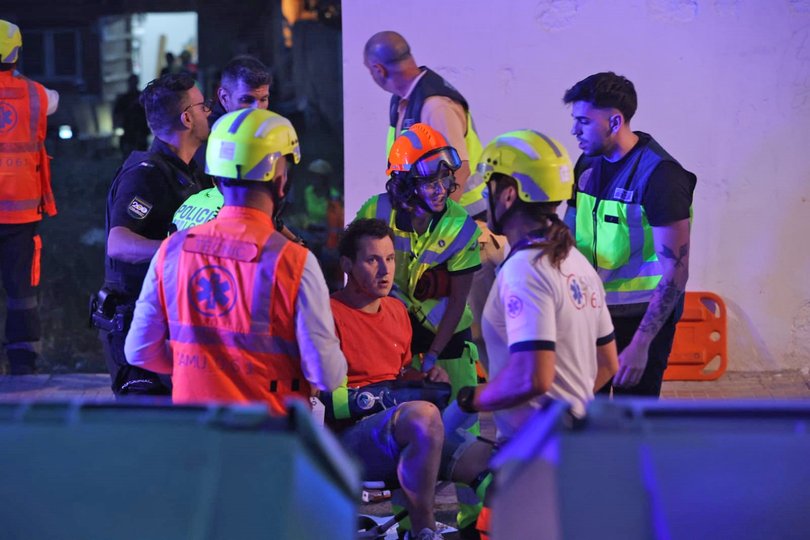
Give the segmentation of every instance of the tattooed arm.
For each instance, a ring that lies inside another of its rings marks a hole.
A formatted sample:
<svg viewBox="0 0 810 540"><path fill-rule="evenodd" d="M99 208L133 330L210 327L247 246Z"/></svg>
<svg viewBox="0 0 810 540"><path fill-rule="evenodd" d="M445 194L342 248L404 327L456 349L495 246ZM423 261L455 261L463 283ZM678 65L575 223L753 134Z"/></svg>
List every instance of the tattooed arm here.
<svg viewBox="0 0 810 540"><path fill-rule="evenodd" d="M619 370L614 379L614 385L627 387L638 384L647 364L650 344L670 315L680 297L684 293L688 275L690 240L690 223L688 218L660 227L653 227L653 238L656 252L662 265L663 276L654 292L642 321L631 342L619 355Z"/></svg>

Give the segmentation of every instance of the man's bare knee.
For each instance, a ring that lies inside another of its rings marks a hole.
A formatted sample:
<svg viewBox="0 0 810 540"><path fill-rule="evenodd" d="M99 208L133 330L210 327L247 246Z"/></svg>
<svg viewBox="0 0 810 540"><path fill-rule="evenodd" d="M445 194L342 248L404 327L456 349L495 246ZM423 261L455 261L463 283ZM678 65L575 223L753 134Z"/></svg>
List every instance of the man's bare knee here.
<svg viewBox="0 0 810 540"><path fill-rule="evenodd" d="M402 404L395 419L394 430L395 438L400 445L404 446L416 440L429 442L440 447L444 439L444 431L440 411L434 404L424 401L414 401Z"/></svg>

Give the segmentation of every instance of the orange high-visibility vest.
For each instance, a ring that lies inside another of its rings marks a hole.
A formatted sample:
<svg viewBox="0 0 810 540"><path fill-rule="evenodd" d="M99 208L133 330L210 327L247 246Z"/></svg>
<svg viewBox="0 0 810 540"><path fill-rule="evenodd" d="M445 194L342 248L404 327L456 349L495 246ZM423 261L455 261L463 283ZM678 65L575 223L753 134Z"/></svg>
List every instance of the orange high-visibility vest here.
<svg viewBox="0 0 810 540"><path fill-rule="evenodd" d="M51 186L49 159L45 150L48 99L43 86L12 71L0 72L0 223L10 224L40 221L43 213L53 216L57 213Z"/></svg>
<svg viewBox="0 0 810 540"><path fill-rule="evenodd" d="M285 413L284 400L294 395L308 400L311 388L303 375L295 330L295 307L307 254L307 249L289 241L276 231L269 216L255 209L225 206L214 221L176 233L163 242L157 254L156 268L159 298L168 318L170 344L173 358L173 402L180 403L211 401L232 402L265 402L273 412Z"/></svg>

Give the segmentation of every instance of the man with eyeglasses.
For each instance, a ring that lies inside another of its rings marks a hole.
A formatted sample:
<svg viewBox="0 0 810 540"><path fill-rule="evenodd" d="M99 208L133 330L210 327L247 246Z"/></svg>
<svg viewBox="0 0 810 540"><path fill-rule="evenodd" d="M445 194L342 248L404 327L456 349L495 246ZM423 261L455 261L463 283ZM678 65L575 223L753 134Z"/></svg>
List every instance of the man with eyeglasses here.
<svg viewBox="0 0 810 540"><path fill-rule="evenodd" d="M210 130L207 118L211 110L191 77L184 74L169 74L150 82L143 91L141 99L154 140L148 152L132 152L118 171L108 193L106 212L107 237L104 286L91 302L91 319L99 331L106 363L112 379L112 389L116 396L129 395L171 395L170 382L153 373L127 363L124 354L124 341L130 325L135 304L152 257L168 233L174 213L189 196L212 185L192 160L196 151L206 140Z"/></svg>
<svg viewBox="0 0 810 540"><path fill-rule="evenodd" d="M454 174L462 166L460 156L440 132L425 124L417 123L396 139L389 154L388 180L385 193L372 197L360 208L357 218L381 218L393 229L395 242L396 268L391 295L402 301L408 309L413 331L411 350L414 355L421 355L421 368L425 373L437 364L449 374L453 395L462 387L477 384L477 347L471 342L471 327L473 316L467 301L474 274L481 266L479 242L480 228L463 207L449 198L457 187ZM473 491L459 495L460 511L458 522L461 528L474 525L480 502ZM420 358L414 358L415 365L420 365Z"/></svg>

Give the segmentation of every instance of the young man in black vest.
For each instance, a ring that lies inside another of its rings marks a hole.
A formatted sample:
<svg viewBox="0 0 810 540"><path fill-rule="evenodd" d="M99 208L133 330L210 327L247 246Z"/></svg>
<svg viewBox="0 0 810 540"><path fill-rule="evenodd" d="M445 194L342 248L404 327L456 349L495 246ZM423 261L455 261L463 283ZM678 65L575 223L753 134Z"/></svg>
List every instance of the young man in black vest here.
<svg viewBox="0 0 810 540"><path fill-rule="evenodd" d="M582 152L575 167L575 199L570 202L566 221L575 233L577 246L596 269L604 283L607 301L615 329L619 356L619 371L612 380L613 393L658 397L674 337L676 323L681 316L689 266L691 207L696 177L685 169L648 134L630 129L630 121L637 109L637 97L633 82L610 71L589 76L565 92L563 102L572 106L573 133ZM601 392L609 392L612 384L607 384Z"/></svg>

